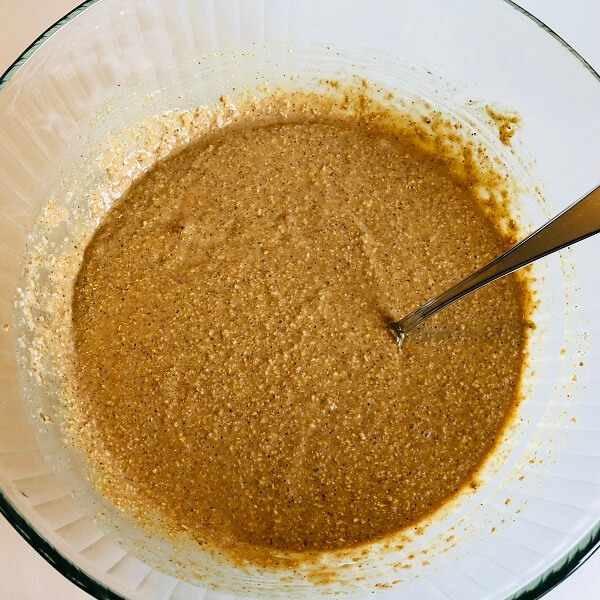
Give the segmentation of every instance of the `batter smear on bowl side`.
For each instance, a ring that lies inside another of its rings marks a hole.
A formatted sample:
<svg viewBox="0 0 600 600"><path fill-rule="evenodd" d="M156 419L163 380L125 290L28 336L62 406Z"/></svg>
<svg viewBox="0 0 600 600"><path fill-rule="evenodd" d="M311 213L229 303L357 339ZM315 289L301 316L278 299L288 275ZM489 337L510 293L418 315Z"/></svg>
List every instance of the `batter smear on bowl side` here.
<svg viewBox="0 0 600 600"><path fill-rule="evenodd" d="M328 550L354 546L394 533L432 512L468 482L492 448L515 402L522 369L525 330L524 289L515 277L504 278L438 314L408 337L400 353L386 326L391 317L403 315L501 253L507 244L494 221L481 210L469 183L454 176L443 157L428 154L401 134L360 120L329 118L314 111L308 116L266 121L249 118L205 136L154 166L113 206L89 243L76 281L72 307L75 358L76 420L82 425L89 462L116 504L159 516L173 532L186 532L200 542L232 551L248 548L283 551Z"/></svg>

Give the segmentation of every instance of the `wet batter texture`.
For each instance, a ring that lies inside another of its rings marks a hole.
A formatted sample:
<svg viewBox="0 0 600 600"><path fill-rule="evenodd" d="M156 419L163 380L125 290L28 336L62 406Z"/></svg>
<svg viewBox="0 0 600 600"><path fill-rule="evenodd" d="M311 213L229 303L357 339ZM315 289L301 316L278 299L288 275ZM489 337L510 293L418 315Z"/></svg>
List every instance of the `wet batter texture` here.
<svg viewBox="0 0 600 600"><path fill-rule="evenodd" d="M419 520L467 484L494 444L516 398L521 373L524 330L522 292L516 279L505 278L443 311L409 335L400 353L385 323L403 315L499 254L505 244L493 224L479 209L469 185L454 178L441 158L427 155L403 137L362 122L314 118L288 122L238 124L200 140L163 161L133 185L108 214L86 250L73 298L73 331L77 363L77 412L88 433L88 453L93 468L109 486L161 518L173 532L186 531L200 542L231 549L247 547L296 551L346 548L387 535Z"/></svg>

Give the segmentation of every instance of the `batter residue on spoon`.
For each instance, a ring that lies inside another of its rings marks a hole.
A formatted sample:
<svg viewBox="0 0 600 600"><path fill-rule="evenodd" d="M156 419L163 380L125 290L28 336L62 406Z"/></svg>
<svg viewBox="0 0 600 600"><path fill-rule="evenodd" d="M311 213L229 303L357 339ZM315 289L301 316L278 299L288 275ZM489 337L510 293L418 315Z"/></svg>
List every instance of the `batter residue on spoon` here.
<svg viewBox="0 0 600 600"><path fill-rule="evenodd" d="M110 211L87 248L74 291L73 328L77 362L77 412L88 433L88 456L106 491L115 490L164 520L172 531L186 531L200 541L232 550L248 547L296 551L344 548L385 536L421 519L460 489L484 460L514 403L521 374L524 322L520 284L508 277L468 297L427 322L406 339L401 354L385 325L391 317L403 315L501 253L504 242L492 223L482 214L468 185L455 180L442 160L429 156L403 138L366 123L313 117L265 124L252 119L200 140L160 163L136 183Z"/></svg>

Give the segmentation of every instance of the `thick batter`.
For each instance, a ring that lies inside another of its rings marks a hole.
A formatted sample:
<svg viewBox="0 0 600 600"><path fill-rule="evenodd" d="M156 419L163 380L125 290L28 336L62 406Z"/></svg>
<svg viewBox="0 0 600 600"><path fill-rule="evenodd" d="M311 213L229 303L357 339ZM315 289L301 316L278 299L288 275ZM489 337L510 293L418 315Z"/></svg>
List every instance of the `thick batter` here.
<svg viewBox="0 0 600 600"><path fill-rule="evenodd" d="M258 547L297 551L343 548L384 536L420 519L467 483L490 450L515 400L521 371L524 322L518 281L507 277L448 308L409 335L400 353L385 323L402 316L503 251L503 239L479 209L468 186L454 179L441 161L426 155L406 141L367 124L314 120L238 126L197 142L161 163L138 181L109 213L88 247L76 284L73 305L73 327L78 369L78 412L89 436L89 458L106 485L160 517L173 532L186 531L198 540L222 548Z"/></svg>

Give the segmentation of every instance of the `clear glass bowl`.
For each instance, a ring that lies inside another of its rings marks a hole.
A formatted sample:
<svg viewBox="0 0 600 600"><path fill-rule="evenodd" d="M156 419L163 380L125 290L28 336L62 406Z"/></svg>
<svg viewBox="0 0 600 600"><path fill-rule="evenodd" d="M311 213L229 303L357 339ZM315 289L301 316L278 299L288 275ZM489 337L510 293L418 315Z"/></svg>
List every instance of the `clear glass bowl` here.
<svg viewBox="0 0 600 600"><path fill-rule="evenodd" d="M172 568L167 550L158 550L127 525L94 520L102 501L85 492L85 477L67 461L55 423L40 418L40 409L51 412L47 390L31 387L18 373L15 348L17 332L11 322L27 236L42 207L61 187L64 178L75 183L81 156L104 137L159 111L211 103L221 94L265 81L274 86L296 75L300 78L362 74L403 96L417 95L455 114L484 137L492 132L480 109L489 101L518 111L523 126L515 139L518 158L488 143L530 189L536 184L544 198L524 192L517 200L524 225L538 225L597 184L600 168L600 78L587 63L545 26L508 1L465 0L449 3L443 0L382 2L331 0L221 0L130 0L102 0L83 4L40 37L3 76L0 85L0 376L0 510L33 547L67 577L98 598L178 599L231 598L230 592L256 596L311 597L330 592L358 594L366 589L345 584L344 575L322 590L298 576L283 584L264 574L235 571L205 572L218 591L207 590L192 574ZM600 358L598 240L593 238L535 265L539 297L525 399L477 491L439 515L436 523L410 540L398 556L381 551L368 566L366 583L403 581L381 592L382 597L403 599L538 598L574 570L596 549L600 541L600 380L595 364ZM422 556L410 569L397 568L408 554Z"/></svg>

